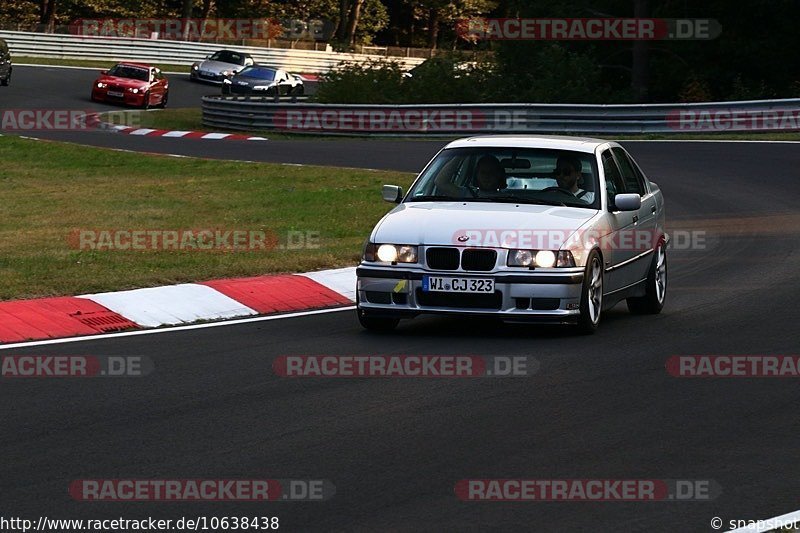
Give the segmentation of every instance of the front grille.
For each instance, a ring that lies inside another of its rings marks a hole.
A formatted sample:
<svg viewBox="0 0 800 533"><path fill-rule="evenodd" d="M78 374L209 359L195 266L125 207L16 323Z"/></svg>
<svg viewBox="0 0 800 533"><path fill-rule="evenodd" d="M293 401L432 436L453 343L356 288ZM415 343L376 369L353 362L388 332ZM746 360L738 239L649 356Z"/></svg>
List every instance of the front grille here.
<svg viewBox="0 0 800 533"><path fill-rule="evenodd" d="M439 270L457 270L459 265L459 252L457 248L434 247L436 248L428 248L426 254L427 264L429 268Z"/></svg>
<svg viewBox="0 0 800 533"><path fill-rule="evenodd" d="M425 292L419 287L416 292L417 303L422 306L431 307L446 307L497 310L501 309L503 299L502 292L498 291L491 294L471 294L457 293L435 292Z"/></svg>
<svg viewBox="0 0 800 533"><path fill-rule="evenodd" d="M463 270L472 271L489 271L494 268L497 260L497 253L495 250L487 249L468 249L463 251L461 259L461 265Z"/></svg>

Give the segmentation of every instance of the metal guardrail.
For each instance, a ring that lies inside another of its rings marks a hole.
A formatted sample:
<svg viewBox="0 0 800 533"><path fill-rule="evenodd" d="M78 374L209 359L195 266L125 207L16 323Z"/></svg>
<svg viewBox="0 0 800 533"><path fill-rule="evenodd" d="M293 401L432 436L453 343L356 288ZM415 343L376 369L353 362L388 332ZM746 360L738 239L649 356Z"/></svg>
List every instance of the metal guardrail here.
<svg viewBox="0 0 800 533"><path fill-rule="evenodd" d="M800 99L680 104L620 105L504 104L410 105L335 105L300 103L276 103L270 98L206 96L202 100L203 124L208 127L244 131L266 130L335 135L374 134L400 136L481 134L546 133L577 134L627 134L744 131L800 131Z"/></svg>
<svg viewBox="0 0 800 533"><path fill-rule="evenodd" d="M189 65L220 49L227 48L251 54L256 62L266 63L291 72L314 73L324 73L342 62L395 61L409 69L421 63L424 59L392 57L308 50L230 46L208 43L131 38L85 37L71 35L0 31L0 37L8 42L12 56L43 57L69 59L106 60L110 61L131 60L180 65Z"/></svg>

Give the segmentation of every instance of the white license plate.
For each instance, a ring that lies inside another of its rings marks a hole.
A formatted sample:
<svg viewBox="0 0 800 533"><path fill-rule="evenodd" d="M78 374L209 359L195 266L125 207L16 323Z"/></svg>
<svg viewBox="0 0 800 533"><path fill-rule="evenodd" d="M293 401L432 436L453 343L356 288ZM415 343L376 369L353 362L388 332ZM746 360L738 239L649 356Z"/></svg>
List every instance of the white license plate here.
<svg viewBox="0 0 800 533"><path fill-rule="evenodd" d="M107 92L108 96L117 97L123 97L125 93L113 91L109 91Z"/></svg>
<svg viewBox="0 0 800 533"><path fill-rule="evenodd" d="M468 293L495 293L494 280L489 278L467 278L449 277L427 276L423 276L423 284L422 288L424 292L445 292Z"/></svg>

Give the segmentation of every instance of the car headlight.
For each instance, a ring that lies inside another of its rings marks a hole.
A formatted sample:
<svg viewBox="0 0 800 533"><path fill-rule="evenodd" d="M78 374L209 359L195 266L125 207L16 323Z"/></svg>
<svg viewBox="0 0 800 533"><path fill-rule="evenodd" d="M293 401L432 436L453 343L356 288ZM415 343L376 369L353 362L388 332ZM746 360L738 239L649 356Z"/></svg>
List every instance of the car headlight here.
<svg viewBox="0 0 800 533"><path fill-rule="evenodd" d="M566 250L557 251L545 250L525 250L517 249L515 250L510 250L508 254L507 265L514 267L527 267L531 268L536 267L544 268L561 267L575 267L575 262L571 252Z"/></svg>
<svg viewBox="0 0 800 533"><path fill-rule="evenodd" d="M227 77L228 77L232 76L234 72L229 70L227 70L222 72L222 76Z"/></svg>
<svg viewBox="0 0 800 533"><path fill-rule="evenodd" d="M264 85L260 85L258 86L254 86L253 89L256 90L267 90L272 86Z"/></svg>
<svg viewBox="0 0 800 533"><path fill-rule="evenodd" d="M139 89L137 88L129 88L129 91L134 94L137 94L139 91Z"/></svg>
<svg viewBox="0 0 800 533"><path fill-rule="evenodd" d="M102 82L99 82L95 85L99 88L103 88L107 87L107 84Z"/></svg>
<svg viewBox="0 0 800 533"><path fill-rule="evenodd" d="M232 81L231 80L226 78L227 79L223 79L223 84L230 84L228 85L232 84Z"/></svg>
<svg viewBox="0 0 800 533"><path fill-rule="evenodd" d="M417 263L417 255L418 247L413 245L378 244L368 243L365 247L363 257L364 261L373 262L400 263Z"/></svg>
<svg viewBox="0 0 800 533"><path fill-rule="evenodd" d="M193 64L192 67L193 70L199 70L199 65L197 64Z"/></svg>

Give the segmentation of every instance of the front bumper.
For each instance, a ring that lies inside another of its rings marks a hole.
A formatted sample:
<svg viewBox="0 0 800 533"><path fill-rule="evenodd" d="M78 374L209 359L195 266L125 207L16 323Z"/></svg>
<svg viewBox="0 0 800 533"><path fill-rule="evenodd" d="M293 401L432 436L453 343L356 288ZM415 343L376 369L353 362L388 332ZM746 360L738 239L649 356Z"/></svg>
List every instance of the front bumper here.
<svg viewBox="0 0 800 533"><path fill-rule="evenodd" d="M401 318L412 318L420 314L490 316L509 321L563 323L573 323L577 321L584 273L581 267L572 268L485 272L429 271L418 268L377 267L362 265L357 270L358 309L367 316ZM466 278L492 278L495 282L495 294L470 295L457 293L432 293L422 291L422 279L424 275Z"/></svg>
<svg viewBox="0 0 800 533"><path fill-rule="evenodd" d="M108 90L96 88L92 90L92 99L95 100L107 103L127 105L139 107L143 105L144 101L144 93L140 92L135 94L125 90L122 97L108 95Z"/></svg>

